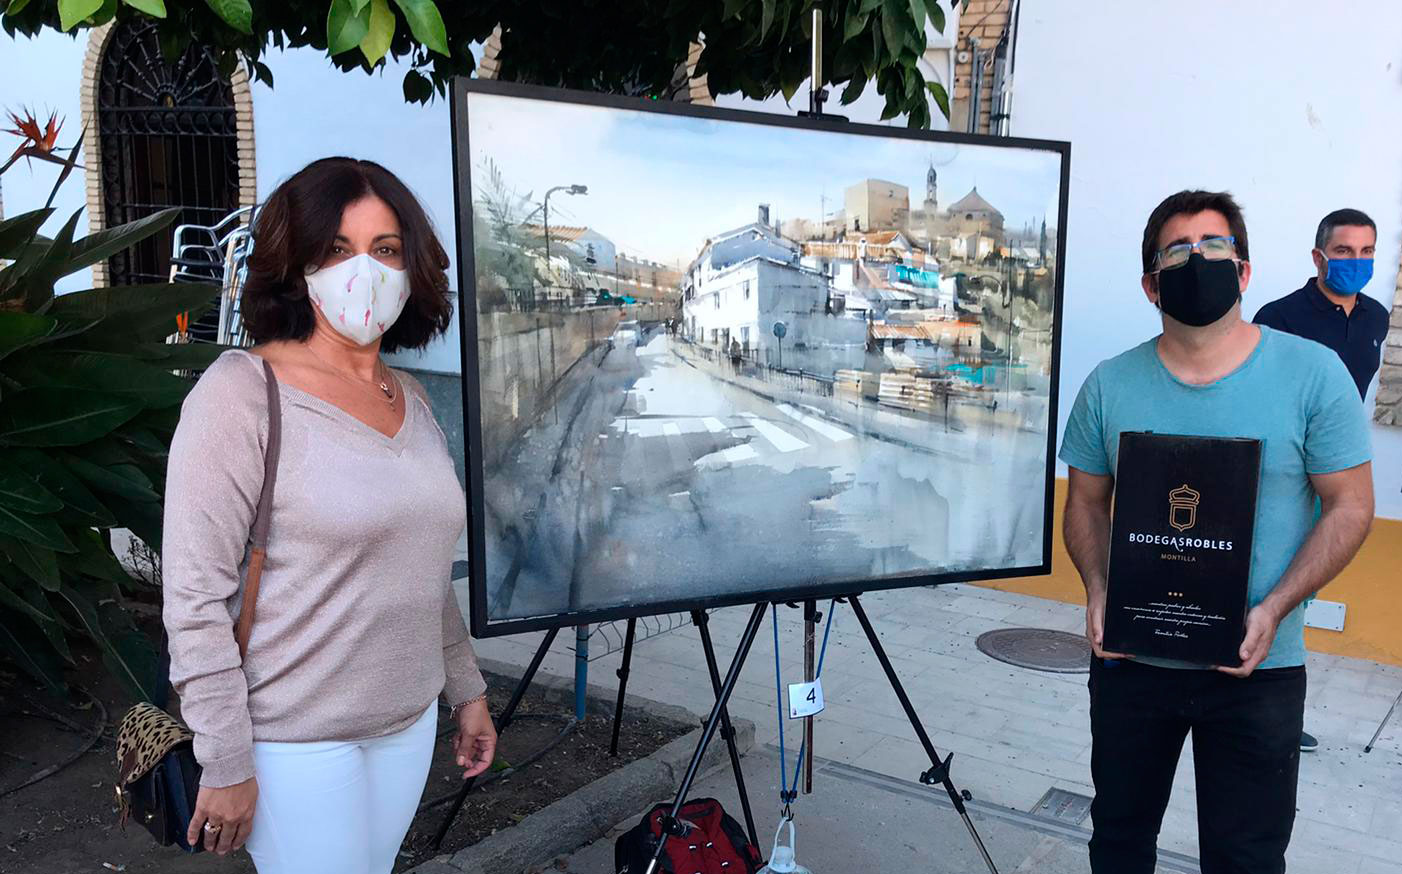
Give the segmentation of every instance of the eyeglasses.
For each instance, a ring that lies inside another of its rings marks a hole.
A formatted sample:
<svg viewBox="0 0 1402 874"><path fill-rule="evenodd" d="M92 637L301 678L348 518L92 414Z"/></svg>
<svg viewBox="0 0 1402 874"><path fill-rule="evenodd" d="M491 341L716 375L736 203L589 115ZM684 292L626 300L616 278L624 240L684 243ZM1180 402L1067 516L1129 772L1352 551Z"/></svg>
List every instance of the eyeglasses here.
<svg viewBox="0 0 1402 874"><path fill-rule="evenodd" d="M1232 260L1236 255L1234 236L1206 238L1197 243L1188 243L1171 246L1159 251L1154 258L1155 272L1180 267L1188 263L1193 250L1198 250L1207 261Z"/></svg>

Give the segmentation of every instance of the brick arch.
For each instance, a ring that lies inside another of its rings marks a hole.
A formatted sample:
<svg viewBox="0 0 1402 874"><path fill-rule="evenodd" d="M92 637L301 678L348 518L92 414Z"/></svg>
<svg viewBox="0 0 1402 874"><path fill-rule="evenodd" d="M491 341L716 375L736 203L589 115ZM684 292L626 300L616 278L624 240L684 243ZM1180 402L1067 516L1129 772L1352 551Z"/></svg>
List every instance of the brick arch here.
<svg viewBox="0 0 1402 874"><path fill-rule="evenodd" d="M85 168L86 202L90 232L102 230L107 222L101 175L102 144L97 121L97 98L101 63L115 24L110 22L90 32L82 70L80 93L81 122L85 129L83 164ZM253 206L257 201L254 125L251 86L245 69L240 65L231 76L230 83L237 122L238 204L240 208ZM108 264L104 261L92 266L93 287L102 287L108 284Z"/></svg>

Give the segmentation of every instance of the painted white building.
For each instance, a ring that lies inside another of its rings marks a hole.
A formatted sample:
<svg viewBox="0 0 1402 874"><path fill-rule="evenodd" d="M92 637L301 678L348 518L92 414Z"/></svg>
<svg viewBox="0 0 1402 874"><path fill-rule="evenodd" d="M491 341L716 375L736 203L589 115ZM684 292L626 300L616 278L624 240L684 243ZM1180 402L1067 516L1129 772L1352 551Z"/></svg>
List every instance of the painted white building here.
<svg viewBox="0 0 1402 874"><path fill-rule="evenodd" d="M769 224L760 221L710 238L683 278L683 328L688 339L729 354L737 343L744 358L763 364L823 372L860 365L865 345L865 325L840 316L841 301L825 272L802 264L799 245L779 236Z"/></svg>

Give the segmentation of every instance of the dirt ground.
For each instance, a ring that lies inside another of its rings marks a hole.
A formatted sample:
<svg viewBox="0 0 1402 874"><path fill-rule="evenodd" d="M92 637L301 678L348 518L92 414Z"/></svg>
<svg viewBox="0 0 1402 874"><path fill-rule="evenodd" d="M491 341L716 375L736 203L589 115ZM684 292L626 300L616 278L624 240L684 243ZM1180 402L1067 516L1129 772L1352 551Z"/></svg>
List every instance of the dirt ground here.
<svg viewBox="0 0 1402 874"><path fill-rule="evenodd" d="M100 665L90 652L84 663L96 685L87 689L95 698L75 694L73 702L56 699L32 688L26 680L0 670L0 874L101 874L107 872L185 874L252 874L254 867L244 852L223 859L205 854L193 857L159 846L138 825L118 828L113 784L116 724L130 702L113 684L99 679ZM460 784L460 774L452 760L446 710L441 710L438 747L420 811L405 841L396 872L439 854L463 848L500 829L511 827L535 811L635 759L643 757L692 728L627 709L617 759L608 756L612 716L592 716L560 738L573 716L573 698L564 692L532 689L500 743L498 760L514 766L473 791L439 852L427 846L447 811L447 802ZM514 685L513 679L488 676L491 712L500 714ZM13 792L13 788L77 754L77 759L36 784ZM103 732L90 749L78 755L100 724ZM557 744L535 762L534 755L553 743Z"/></svg>

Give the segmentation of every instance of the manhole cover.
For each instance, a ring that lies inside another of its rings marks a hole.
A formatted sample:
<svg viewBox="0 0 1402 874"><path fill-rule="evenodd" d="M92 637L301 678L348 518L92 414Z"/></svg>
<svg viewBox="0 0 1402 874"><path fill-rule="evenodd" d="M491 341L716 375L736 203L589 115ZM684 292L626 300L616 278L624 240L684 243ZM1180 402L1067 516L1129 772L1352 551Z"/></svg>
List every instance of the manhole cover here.
<svg viewBox="0 0 1402 874"><path fill-rule="evenodd" d="M1088 673L1091 650L1084 636L1061 631L1031 628L1008 628L989 631L977 637L976 645L981 652L1002 662L1029 669L1062 673Z"/></svg>
<svg viewBox="0 0 1402 874"><path fill-rule="evenodd" d="M1085 795L1054 787L1046 792L1031 811L1035 815L1073 824L1079 825L1088 817L1093 799Z"/></svg>

